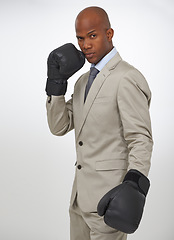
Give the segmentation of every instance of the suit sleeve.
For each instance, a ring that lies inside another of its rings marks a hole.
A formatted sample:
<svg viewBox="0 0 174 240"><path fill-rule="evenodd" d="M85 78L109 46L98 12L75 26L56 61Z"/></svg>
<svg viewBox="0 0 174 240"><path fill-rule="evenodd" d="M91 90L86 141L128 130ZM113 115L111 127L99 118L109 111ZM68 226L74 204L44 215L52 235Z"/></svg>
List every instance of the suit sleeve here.
<svg viewBox="0 0 174 240"><path fill-rule="evenodd" d="M148 85L145 79L139 71L135 69L130 69L124 76L121 80L119 85L118 92L118 104L121 121L122 122L124 138L128 147L129 154L128 161L129 161L128 170L132 169L136 169L142 173L147 176L150 168L150 162L153 144L151 126L151 122L149 113L149 109L151 97L151 93L149 89Z"/></svg>
<svg viewBox="0 0 174 240"><path fill-rule="evenodd" d="M61 96L51 96L51 101L49 101L49 96L46 103L47 115L48 124L50 129L51 133L57 136L61 136L64 135L70 131L74 128L73 115L73 109L72 104L73 98L72 98L67 102L65 102L65 98L62 94Z"/></svg>

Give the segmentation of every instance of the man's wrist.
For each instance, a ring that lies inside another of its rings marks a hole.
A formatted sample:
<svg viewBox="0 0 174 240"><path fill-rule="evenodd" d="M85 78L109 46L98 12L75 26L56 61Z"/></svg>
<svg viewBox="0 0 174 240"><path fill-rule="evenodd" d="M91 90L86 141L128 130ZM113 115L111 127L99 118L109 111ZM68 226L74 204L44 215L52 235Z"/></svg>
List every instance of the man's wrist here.
<svg viewBox="0 0 174 240"><path fill-rule="evenodd" d="M124 179L123 182L130 181L134 182L135 183L136 183L139 188L140 192L141 192L146 196L148 192L150 186L150 182L148 178L140 172L139 171L135 169L130 169L132 170L129 170Z"/></svg>
<svg viewBox="0 0 174 240"><path fill-rule="evenodd" d="M65 95L65 94L67 90L67 84L68 84L67 80L59 80L61 79L55 80L57 79L53 80L47 79L46 88L47 89L45 89L48 96L55 95L53 96L58 96Z"/></svg>

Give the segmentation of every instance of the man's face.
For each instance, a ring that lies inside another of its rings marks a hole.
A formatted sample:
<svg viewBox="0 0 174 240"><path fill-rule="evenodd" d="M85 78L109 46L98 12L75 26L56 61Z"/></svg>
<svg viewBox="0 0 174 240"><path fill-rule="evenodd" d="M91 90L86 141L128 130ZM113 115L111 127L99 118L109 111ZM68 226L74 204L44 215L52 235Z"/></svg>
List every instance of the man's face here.
<svg viewBox="0 0 174 240"><path fill-rule="evenodd" d="M86 59L91 63L96 64L112 49L112 40L111 42L112 37L110 35L109 31L113 30L112 29L106 30L108 29L105 29L102 23L101 19L95 17L95 20L92 16L90 17L82 18L77 18L76 23L76 34L79 46L82 51L85 55Z"/></svg>

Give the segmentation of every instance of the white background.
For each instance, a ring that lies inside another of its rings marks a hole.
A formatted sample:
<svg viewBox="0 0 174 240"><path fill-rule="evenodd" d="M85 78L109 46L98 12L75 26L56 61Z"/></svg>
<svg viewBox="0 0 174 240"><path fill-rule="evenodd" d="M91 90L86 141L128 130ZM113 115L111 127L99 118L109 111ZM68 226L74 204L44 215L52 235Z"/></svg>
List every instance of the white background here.
<svg viewBox="0 0 174 240"><path fill-rule="evenodd" d="M173 140L174 94L173 74L174 64L174 0L168 0L90 0L76 0L72 1L62 0L0 0L0 91L0 135L1 139L0 160L0 240L69 240L69 217L68 212L71 189L74 175L75 151L73 131L63 137L54 137L49 131L47 124L45 104L46 98L45 87L47 67L46 62L49 52L67 42L73 42L77 47L74 28L74 20L79 11L88 6L95 5L102 7L108 12L112 26L115 30L114 43L122 58L139 69L147 79L152 92L151 114L154 142L154 149L152 159L152 165L150 173L151 185L143 218L139 228L134 234L129 236L128 240L174 240L173 222L174 210L173 178L174 172ZM77 78L90 67L88 62L84 67L69 80L68 91L66 95L67 101L73 91L73 87Z"/></svg>

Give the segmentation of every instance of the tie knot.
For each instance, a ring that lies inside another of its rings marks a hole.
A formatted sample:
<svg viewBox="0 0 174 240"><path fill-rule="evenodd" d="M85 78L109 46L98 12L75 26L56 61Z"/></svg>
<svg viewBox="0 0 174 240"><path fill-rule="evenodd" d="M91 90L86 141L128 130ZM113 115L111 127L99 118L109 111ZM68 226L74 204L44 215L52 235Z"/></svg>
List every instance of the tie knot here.
<svg viewBox="0 0 174 240"><path fill-rule="evenodd" d="M93 66L90 70L90 75L95 76L99 73L99 70L94 67Z"/></svg>

